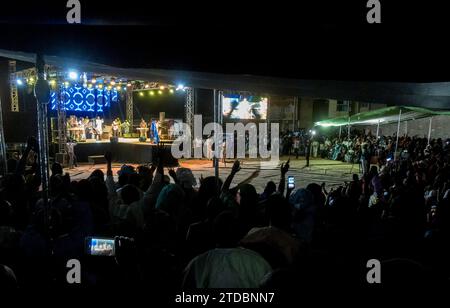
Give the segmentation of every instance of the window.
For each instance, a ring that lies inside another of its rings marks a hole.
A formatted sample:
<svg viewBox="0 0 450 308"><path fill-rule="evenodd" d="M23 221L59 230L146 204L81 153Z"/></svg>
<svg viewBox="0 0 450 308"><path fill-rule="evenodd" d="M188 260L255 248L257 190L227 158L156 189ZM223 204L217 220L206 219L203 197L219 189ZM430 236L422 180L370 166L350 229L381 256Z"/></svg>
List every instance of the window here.
<svg viewBox="0 0 450 308"><path fill-rule="evenodd" d="M337 103L336 111L339 112L348 112L348 107L349 103L348 101L338 100Z"/></svg>
<svg viewBox="0 0 450 308"><path fill-rule="evenodd" d="M360 108L368 109L369 107L369 103L360 103Z"/></svg>

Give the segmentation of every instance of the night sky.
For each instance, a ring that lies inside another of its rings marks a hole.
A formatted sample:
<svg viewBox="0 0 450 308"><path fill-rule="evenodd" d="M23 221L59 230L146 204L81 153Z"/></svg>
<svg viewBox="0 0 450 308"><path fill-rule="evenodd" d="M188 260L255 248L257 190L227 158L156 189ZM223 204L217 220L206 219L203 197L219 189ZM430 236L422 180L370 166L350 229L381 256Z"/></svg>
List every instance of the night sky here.
<svg viewBox="0 0 450 308"><path fill-rule="evenodd" d="M396 1L395 5L382 0L382 25L370 25L365 22L366 1L316 1L299 6L286 1L271 2L249 1L245 6L242 1L217 1L205 3L167 2L157 4L152 1L129 1L123 2L82 0L82 25L66 25L65 17L68 10L65 6L66 0L56 1L31 1L28 5L21 1L1 4L0 17L0 48L34 52L41 51L46 54L85 59L115 66L177 69L210 72L260 75L306 79L367 80L394 81L442 81L450 79L450 63L446 60L450 52L446 37L449 24L445 9L440 10L433 6L423 3L419 6L405 1ZM434 7L433 16L428 13Z"/></svg>

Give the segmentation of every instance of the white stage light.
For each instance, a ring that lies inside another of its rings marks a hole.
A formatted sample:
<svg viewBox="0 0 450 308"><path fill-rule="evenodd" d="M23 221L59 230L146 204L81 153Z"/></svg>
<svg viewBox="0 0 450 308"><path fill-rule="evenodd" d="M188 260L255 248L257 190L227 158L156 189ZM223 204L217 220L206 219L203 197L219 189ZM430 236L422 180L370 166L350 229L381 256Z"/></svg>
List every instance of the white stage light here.
<svg viewBox="0 0 450 308"><path fill-rule="evenodd" d="M74 71L70 71L69 74L69 78L72 80L76 80L78 79L78 75L77 72Z"/></svg>

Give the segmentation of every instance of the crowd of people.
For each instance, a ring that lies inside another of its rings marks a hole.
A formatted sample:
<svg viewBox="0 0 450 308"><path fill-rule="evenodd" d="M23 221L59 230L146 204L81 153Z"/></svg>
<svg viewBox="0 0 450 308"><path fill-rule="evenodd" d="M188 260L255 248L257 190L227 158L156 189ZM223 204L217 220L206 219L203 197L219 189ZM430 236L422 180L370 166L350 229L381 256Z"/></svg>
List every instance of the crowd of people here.
<svg viewBox="0 0 450 308"><path fill-rule="evenodd" d="M296 157L309 155L315 158L322 158L350 163L362 164L362 167L367 167L366 164L372 162L382 165L394 158L397 140L396 135L389 136L381 135L377 137L371 134L367 134L363 131L356 130L352 130L352 134L344 137L331 134L314 134L302 132L295 132L287 131L282 134L280 140L280 151L282 155L295 155ZM413 145L418 145L416 141L420 138L420 145L416 148L410 148L412 137L404 136L399 136L397 150L401 152L397 154L404 156L409 156L408 151L414 150L420 153L428 153L431 149L431 144L428 143L428 139L415 137L413 141ZM368 171L363 169L362 174Z"/></svg>
<svg viewBox="0 0 450 308"><path fill-rule="evenodd" d="M248 178L233 186L233 179L240 170L240 161L235 161L227 178L223 180L212 176L201 178L199 184L189 168L164 169L164 157L156 152L156 164L135 168L124 164L118 172L116 181L112 169L113 153L106 153L106 173L97 168L87 179L75 181L56 163L52 164L48 205L42 198L38 163L27 166L28 156L38 152L36 139L29 138L26 149L20 160L8 160L9 173L2 178L0 188L0 280L4 285L24 287L47 286L68 286L66 260L79 259L82 265L82 286L121 286L154 285L159 289L177 290L194 288L249 287L274 288L280 290L299 288L303 286L366 285L367 260L375 258L382 262L383 284L448 283L450 276L449 254L446 250L450 237L450 146L448 141L406 137L401 137L398 148L403 154L392 160L378 160L379 164L364 168L362 175L354 174L352 180L332 189L327 189L325 183L313 183L295 190L285 188L285 179L290 167L289 161L281 164L278 182L268 181L263 191L258 193L250 181L258 175L258 169ZM115 257L102 257L86 255L86 238L91 236L116 239ZM373 151L374 142L362 147ZM393 146L388 137L386 150Z"/></svg>

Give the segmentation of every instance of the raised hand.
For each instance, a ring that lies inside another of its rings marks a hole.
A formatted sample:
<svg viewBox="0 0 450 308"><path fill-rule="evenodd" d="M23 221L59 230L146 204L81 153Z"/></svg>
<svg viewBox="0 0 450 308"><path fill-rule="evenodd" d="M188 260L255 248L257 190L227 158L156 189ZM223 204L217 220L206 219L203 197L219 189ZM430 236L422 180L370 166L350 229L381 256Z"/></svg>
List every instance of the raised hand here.
<svg viewBox="0 0 450 308"><path fill-rule="evenodd" d="M170 176L175 180L176 180L176 173L173 168L170 168L169 171L168 170Z"/></svg>
<svg viewBox="0 0 450 308"><path fill-rule="evenodd" d="M240 161L238 160L236 160L233 164L231 172L234 173L236 173L240 171L241 169L240 165Z"/></svg>
<svg viewBox="0 0 450 308"><path fill-rule="evenodd" d="M258 170L253 171L250 177L251 178L253 179L254 178L258 176L259 176L260 172L260 169L256 169Z"/></svg>
<svg viewBox="0 0 450 308"><path fill-rule="evenodd" d="M280 170L283 177L289 170L290 164L290 160L289 160L284 164L285 163L281 164Z"/></svg>

